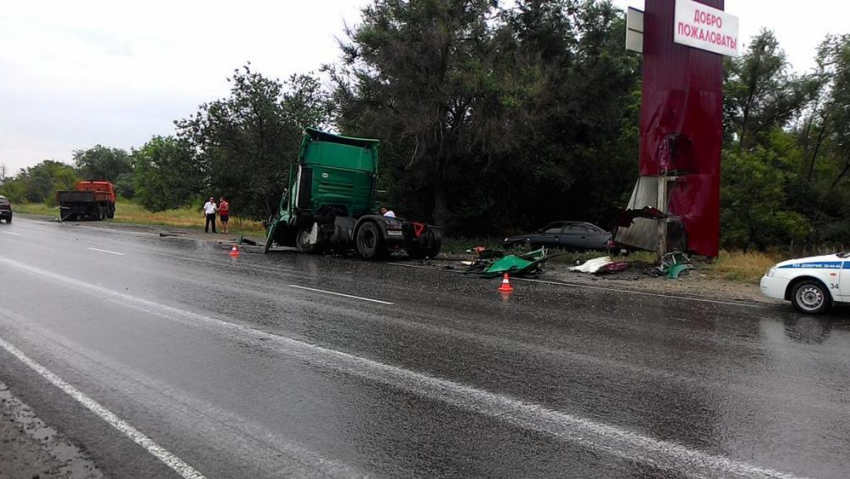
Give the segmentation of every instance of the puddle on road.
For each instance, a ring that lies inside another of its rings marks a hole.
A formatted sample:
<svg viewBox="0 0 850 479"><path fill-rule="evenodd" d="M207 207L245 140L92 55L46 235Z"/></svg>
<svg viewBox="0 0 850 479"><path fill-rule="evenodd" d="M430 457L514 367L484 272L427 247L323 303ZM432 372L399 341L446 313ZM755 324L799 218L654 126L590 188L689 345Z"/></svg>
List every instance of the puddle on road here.
<svg viewBox="0 0 850 479"><path fill-rule="evenodd" d="M91 460L87 458L80 449L60 436L57 431L45 424L28 405L24 404L12 394L7 385L0 381L0 416L10 417L12 421L22 425L24 433L36 440L41 447L60 463L59 472L70 479L101 479L104 477Z"/></svg>

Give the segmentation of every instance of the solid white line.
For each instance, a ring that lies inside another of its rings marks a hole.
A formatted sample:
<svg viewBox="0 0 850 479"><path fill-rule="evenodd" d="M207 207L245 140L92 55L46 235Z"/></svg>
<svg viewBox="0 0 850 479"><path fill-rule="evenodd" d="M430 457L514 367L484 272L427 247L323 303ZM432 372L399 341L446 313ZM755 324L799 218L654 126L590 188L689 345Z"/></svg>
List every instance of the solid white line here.
<svg viewBox="0 0 850 479"><path fill-rule="evenodd" d="M195 327L203 324L228 335L275 347L274 351L313 364L363 378L434 401L439 401L464 410L579 445L617 457L667 470L675 470L692 477L755 477L793 479L793 475L693 449L670 441L656 439L618 426L610 425L504 395L357 356L347 353L274 334L122 293L51 272L0 256L0 261L28 272L80 290L123 306Z"/></svg>
<svg viewBox="0 0 850 479"><path fill-rule="evenodd" d="M184 478L191 479L205 479L203 475L182 460L165 449L141 432L103 406L80 391L40 364L30 358L14 346L0 338L0 346L12 355L99 417L105 421L111 426L132 440Z"/></svg>
<svg viewBox="0 0 850 479"><path fill-rule="evenodd" d="M311 288L302 286L294 285L290 284L289 287L315 292L338 296L365 301L377 303L387 305L392 305L395 303L380 300L356 296L335 292Z"/></svg>
<svg viewBox="0 0 850 479"><path fill-rule="evenodd" d="M18 233L12 232L2 232L8 235L18 236L22 236Z"/></svg>
<svg viewBox="0 0 850 479"><path fill-rule="evenodd" d="M106 253L110 254L123 256L125 254L123 253L106 250L90 247L87 249L99 252Z"/></svg>

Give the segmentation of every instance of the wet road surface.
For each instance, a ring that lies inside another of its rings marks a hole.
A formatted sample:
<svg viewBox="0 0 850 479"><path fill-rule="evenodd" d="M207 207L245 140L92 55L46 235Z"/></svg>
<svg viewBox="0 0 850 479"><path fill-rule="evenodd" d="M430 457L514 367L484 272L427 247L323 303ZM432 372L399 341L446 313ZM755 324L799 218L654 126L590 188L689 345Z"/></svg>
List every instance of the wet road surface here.
<svg viewBox="0 0 850 479"><path fill-rule="evenodd" d="M850 316L845 308L822 318L803 317L784 307L745 306L521 281L507 299L495 292L498 283L412 267L416 263L377 264L342 258L305 256L283 251L268 255L245 253L234 259L216 244L16 218L14 225L0 225L0 380L50 424L86 451L107 477L416 477L847 477L850 472Z"/></svg>

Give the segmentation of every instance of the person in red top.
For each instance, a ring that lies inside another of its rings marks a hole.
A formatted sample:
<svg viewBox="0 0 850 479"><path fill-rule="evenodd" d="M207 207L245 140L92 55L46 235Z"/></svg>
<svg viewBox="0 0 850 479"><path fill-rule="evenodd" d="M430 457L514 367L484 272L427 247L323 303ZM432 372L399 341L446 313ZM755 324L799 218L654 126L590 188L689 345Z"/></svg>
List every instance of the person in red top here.
<svg viewBox="0 0 850 479"><path fill-rule="evenodd" d="M223 234L228 234L229 232L228 226L230 205L225 196L221 196L219 206L220 220Z"/></svg>

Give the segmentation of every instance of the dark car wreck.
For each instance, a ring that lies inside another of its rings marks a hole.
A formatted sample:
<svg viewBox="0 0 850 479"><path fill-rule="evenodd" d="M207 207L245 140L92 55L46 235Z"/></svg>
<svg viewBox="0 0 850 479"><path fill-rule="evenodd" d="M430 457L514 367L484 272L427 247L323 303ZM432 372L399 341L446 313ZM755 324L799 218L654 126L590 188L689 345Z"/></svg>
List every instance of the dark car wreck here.
<svg viewBox="0 0 850 479"><path fill-rule="evenodd" d="M534 249L542 246L574 250L607 250L616 247L612 241L612 233L590 223L574 221L557 221L549 224L535 233L513 236L504 239L504 247L527 245Z"/></svg>

